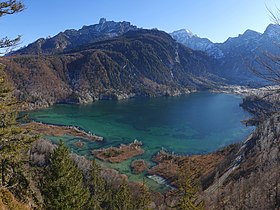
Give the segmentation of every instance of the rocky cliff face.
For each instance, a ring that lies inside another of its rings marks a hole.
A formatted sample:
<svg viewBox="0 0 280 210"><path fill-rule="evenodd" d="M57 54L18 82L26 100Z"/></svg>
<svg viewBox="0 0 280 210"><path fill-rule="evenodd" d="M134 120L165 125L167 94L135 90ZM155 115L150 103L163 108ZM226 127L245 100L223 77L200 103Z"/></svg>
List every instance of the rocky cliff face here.
<svg viewBox="0 0 280 210"><path fill-rule="evenodd" d="M197 50L201 51L206 52L211 56L212 56L215 58L220 58L224 56L222 50L215 46L215 44L208 39L206 38L202 38L198 36L193 34L191 31L183 29L177 31L175 31L169 34L176 40L176 41L194 50Z"/></svg>
<svg viewBox="0 0 280 210"><path fill-rule="evenodd" d="M280 114L276 113L260 124L247 140L241 149L242 151L241 162L237 169L233 172L221 188L211 193L208 203L209 209L218 209L226 207L228 209L262 209L267 210L280 208L280 178L279 174L280 168Z"/></svg>
<svg viewBox="0 0 280 210"><path fill-rule="evenodd" d="M135 31L130 31L121 36L104 41L97 42L79 47L71 51L57 55L33 56L17 56L2 58L2 62L6 64L6 71L16 86L18 96L21 100L26 101L36 106L47 106L59 102L77 102L81 103L90 102L100 99L117 99L126 98L134 96L149 96L176 95L189 92L199 88L208 88L222 81L220 78L211 74L212 66L211 60L204 52L196 52L187 48L182 45L175 42L167 33L156 30L137 30Z"/></svg>
<svg viewBox="0 0 280 210"><path fill-rule="evenodd" d="M119 36L131 30L137 30L137 27L132 25L128 22L120 22L108 21L104 18L101 18L98 24L88 26L84 26L78 30L71 29L60 33L53 37L47 38L41 38L25 47L15 52L11 53L11 55L27 55L34 54L32 55L50 54L54 54L64 52L77 47L83 45L103 40L109 39L114 37Z"/></svg>

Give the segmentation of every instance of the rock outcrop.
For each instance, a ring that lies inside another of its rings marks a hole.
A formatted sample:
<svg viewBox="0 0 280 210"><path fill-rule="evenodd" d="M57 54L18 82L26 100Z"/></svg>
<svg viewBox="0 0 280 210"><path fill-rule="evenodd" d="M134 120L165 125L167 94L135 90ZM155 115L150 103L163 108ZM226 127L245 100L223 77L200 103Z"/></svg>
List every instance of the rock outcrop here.
<svg viewBox="0 0 280 210"><path fill-rule="evenodd" d="M114 37L119 36L131 30L137 30L138 28L130 23L125 21L121 22L108 21L104 18L101 18L98 24L91 25L87 26L83 26L80 30L71 29L61 32L55 36L46 38L41 38L25 47L21 49L14 52L10 53L10 55L48 55L60 53L74 49L79 46L85 45L99 41L109 39Z"/></svg>
<svg viewBox="0 0 280 210"><path fill-rule="evenodd" d="M280 209L280 175L279 177L280 166L280 114L276 113L260 124L244 144L241 148L240 160L235 166L236 168L226 180L222 187L212 192L207 201L208 203L209 209L219 209L226 206L229 209L238 209L244 207L248 209Z"/></svg>

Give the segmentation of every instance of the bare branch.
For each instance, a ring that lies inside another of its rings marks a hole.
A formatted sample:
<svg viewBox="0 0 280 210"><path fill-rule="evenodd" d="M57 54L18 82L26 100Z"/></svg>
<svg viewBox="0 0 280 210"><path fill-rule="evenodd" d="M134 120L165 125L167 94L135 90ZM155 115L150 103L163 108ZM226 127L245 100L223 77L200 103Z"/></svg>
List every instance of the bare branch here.
<svg viewBox="0 0 280 210"><path fill-rule="evenodd" d="M271 82L275 84L280 84L280 75L279 66L280 64L278 58L270 54L266 53L264 53L262 58L260 58L260 57L256 59L256 63L260 65L262 68L260 69L256 67L251 67L251 71L256 75L261 78L267 81Z"/></svg>
<svg viewBox="0 0 280 210"><path fill-rule="evenodd" d="M276 12L267 7L267 6L266 4L266 8L269 13L270 19L274 24L278 24L279 26L280 20L280 11L278 7L276 5Z"/></svg>
<svg viewBox="0 0 280 210"><path fill-rule="evenodd" d="M246 100L252 104L253 110L264 117L264 118L276 112L280 112L280 55L274 54L268 52L264 52L253 61L255 62L248 65L250 70L258 77L266 81L269 86L259 89L255 91L254 96L246 97ZM280 9L276 7L276 10L271 10L266 6L268 12L271 20L275 24L280 25ZM279 42L274 44L280 48Z"/></svg>

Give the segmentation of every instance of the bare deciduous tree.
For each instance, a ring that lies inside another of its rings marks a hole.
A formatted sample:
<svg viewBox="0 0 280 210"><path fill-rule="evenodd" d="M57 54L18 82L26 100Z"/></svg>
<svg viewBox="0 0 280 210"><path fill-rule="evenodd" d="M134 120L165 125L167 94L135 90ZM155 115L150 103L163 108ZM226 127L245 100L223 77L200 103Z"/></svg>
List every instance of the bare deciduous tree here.
<svg viewBox="0 0 280 210"><path fill-rule="evenodd" d="M263 52L262 55L255 59L255 65L250 65L250 69L253 73L255 75L261 79L266 83L265 87L255 91L254 92L253 96L246 97L245 101L250 105L249 109L259 115L264 119L273 114L280 111L280 54L274 54L270 52ZM271 20L275 25L275 34L280 33L277 26L280 28L280 9L276 7L275 12L267 7L267 9L270 15ZM280 43L273 43L275 46L280 48Z"/></svg>

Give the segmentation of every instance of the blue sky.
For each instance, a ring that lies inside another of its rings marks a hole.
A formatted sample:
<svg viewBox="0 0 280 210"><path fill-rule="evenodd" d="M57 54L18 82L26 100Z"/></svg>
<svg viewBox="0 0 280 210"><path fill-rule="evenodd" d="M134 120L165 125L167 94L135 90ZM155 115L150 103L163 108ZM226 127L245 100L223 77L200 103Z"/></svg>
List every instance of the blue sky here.
<svg viewBox="0 0 280 210"><path fill-rule="evenodd" d="M121 21L126 20L139 27L148 28L157 28L169 32L180 29L185 28L190 30L201 37L206 37L215 42L224 42L228 37L232 37L242 33L247 29L263 32L270 22L269 14L266 8L266 5L273 10L280 5L280 0L78 0L23 0L26 6L26 10L24 12L14 15L0 18L0 37L6 36L13 37L19 34L23 35L22 42L23 46L41 37L53 36L59 32L71 28L78 29L85 25L89 25L97 23L102 16L110 20Z"/></svg>

